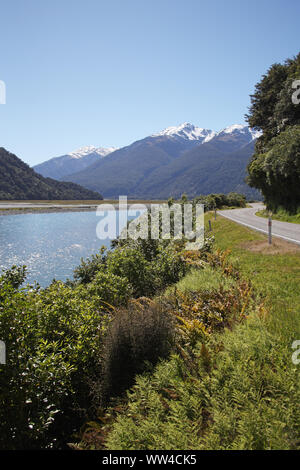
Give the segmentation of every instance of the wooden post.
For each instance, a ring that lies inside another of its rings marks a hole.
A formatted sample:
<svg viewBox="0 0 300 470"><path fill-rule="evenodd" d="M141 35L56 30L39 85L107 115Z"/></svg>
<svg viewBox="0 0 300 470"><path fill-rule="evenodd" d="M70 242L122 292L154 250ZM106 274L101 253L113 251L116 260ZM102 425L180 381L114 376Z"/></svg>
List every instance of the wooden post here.
<svg viewBox="0 0 300 470"><path fill-rule="evenodd" d="M217 217L217 212L215 207L214 213L215 221Z"/></svg>
<svg viewBox="0 0 300 470"><path fill-rule="evenodd" d="M272 219L271 215L269 215L268 222L268 240L270 246L272 243Z"/></svg>
<svg viewBox="0 0 300 470"><path fill-rule="evenodd" d="M212 231L211 220L207 221L209 222L209 231Z"/></svg>

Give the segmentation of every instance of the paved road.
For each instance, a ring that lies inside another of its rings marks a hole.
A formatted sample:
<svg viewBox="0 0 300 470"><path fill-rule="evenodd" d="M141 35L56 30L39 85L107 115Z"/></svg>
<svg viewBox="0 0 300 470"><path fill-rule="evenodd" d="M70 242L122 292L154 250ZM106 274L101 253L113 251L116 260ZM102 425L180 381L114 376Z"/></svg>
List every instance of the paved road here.
<svg viewBox="0 0 300 470"><path fill-rule="evenodd" d="M267 234L268 232L268 219L256 216L255 213L259 210L264 209L264 205L260 203L250 204L253 206L250 208L229 210L221 211L217 211L220 215L231 220L248 227ZM272 220L272 233L274 237L279 237L291 242L295 243L300 245L300 224L297 224Z"/></svg>

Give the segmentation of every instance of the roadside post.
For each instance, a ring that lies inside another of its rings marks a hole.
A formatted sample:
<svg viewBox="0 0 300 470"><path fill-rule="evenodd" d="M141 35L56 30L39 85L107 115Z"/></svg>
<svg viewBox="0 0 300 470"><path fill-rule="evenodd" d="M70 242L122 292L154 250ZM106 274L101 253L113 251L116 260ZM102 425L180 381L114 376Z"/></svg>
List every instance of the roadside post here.
<svg viewBox="0 0 300 470"><path fill-rule="evenodd" d="M211 220L208 221L209 225L209 231L212 231Z"/></svg>
<svg viewBox="0 0 300 470"><path fill-rule="evenodd" d="M271 213L269 213L268 224L268 240L270 246L272 243L272 218Z"/></svg>
<svg viewBox="0 0 300 470"><path fill-rule="evenodd" d="M214 216L216 221L217 216L217 212L215 207L214 212Z"/></svg>

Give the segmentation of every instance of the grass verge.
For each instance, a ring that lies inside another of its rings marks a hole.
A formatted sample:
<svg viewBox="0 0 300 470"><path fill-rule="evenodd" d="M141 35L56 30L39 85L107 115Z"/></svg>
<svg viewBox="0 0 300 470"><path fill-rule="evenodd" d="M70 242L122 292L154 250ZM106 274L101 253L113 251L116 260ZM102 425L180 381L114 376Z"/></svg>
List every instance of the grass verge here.
<svg viewBox="0 0 300 470"><path fill-rule="evenodd" d="M278 210L278 212L272 214L272 218L275 220L286 222L295 223L300 224L300 212L297 213L292 215L283 210ZM256 212L256 215L260 217L267 218L268 218L269 215L267 210L263 210Z"/></svg>

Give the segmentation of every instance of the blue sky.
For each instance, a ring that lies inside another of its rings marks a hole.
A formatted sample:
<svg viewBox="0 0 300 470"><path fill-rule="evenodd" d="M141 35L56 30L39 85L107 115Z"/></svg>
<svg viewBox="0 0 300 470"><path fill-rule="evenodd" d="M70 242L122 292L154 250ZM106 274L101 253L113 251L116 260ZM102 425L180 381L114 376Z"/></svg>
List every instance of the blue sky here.
<svg viewBox="0 0 300 470"><path fill-rule="evenodd" d="M0 80L5 81L7 89L7 104L0 106L0 145L15 153L26 162L32 165L86 145L105 146L123 146L169 126L187 121L199 126L217 130L234 123L243 123L249 102L249 95L254 89L255 84L272 63L280 62L299 53L299 26L300 0L150 0L9 0L0 0L1 23L0 34Z"/></svg>

